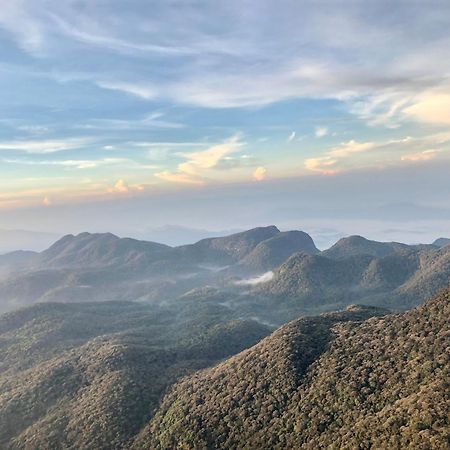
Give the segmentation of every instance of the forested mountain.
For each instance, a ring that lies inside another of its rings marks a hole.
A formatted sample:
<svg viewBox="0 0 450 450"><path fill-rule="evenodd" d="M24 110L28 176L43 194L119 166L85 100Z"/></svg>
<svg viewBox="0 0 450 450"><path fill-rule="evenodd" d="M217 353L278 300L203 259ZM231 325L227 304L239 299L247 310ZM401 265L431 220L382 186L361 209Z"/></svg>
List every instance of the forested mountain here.
<svg viewBox="0 0 450 450"><path fill-rule="evenodd" d="M446 286L450 277L450 247L422 246L409 246L405 244L375 242L356 236L342 239L327 251L319 252L310 236L302 231L280 232L274 225L254 229L224 237L204 239L195 244L173 247L156 243L118 237L109 233L67 235L41 253L17 252L0 256L0 312L39 302L145 301L158 302L176 301L180 297L195 290L195 296L209 299L213 288L219 291L223 303L234 310L236 317L256 317L277 326L302 314L315 314L323 311L341 309L351 303L373 304L400 310L416 305Z"/></svg>
<svg viewBox="0 0 450 450"><path fill-rule="evenodd" d="M449 359L450 294L448 290L420 307L404 314L379 317L360 322L368 311L351 308L348 312L298 320L284 326L252 348L210 369L198 372L175 385L165 397L154 418L136 440L134 448L171 449L175 448L208 449L252 448L257 449L336 448L416 448L439 449L448 448L450 433L448 418L450 368Z"/></svg>
<svg viewBox="0 0 450 450"><path fill-rule="evenodd" d="M182 376L211 365L254 344L272 330L254 321L230 320L221 308L213 305L193 308L188 304L166 309L133 303L111 302L91 304L42 304L0 316L0 448L23 449L114 449L123 448L151 417L167 387Z"/></svg>
<svg viewBox="0 0 450 450"><path fill-rule="evenodd" d="M433 245L441 248L442 247L446 247L444 246L450 245L450 238L438 238L440 239L436 239L433 243Z"/></svg>
<svg viewBox="0 0 450 450"><path fill-rule="evenodd" d="M391 242L380 242L369 240L361 236L352 236L341 239L329 249L324 251L322 255L332 258L338 259L358 255L370 255L376 257L384 257L399 251L408 249L410 246L401 243Z"/></svg>
<svg viewBox="0 0 450 450"><path fill-rule="evenodd" d="M273 306L292 308L299 306L311 308L328 305L334 309L353 303L360 303L383 306L392 309L403 309L416 306L448 285L450 278L450 247L440 249L426 250L410 248L393 253L381 258L364 254L358 254L337 259L328 257L326 252L316 255L295 254L276 270L272 279L268 282L255 287L255 292L272 299Z"/></svg>

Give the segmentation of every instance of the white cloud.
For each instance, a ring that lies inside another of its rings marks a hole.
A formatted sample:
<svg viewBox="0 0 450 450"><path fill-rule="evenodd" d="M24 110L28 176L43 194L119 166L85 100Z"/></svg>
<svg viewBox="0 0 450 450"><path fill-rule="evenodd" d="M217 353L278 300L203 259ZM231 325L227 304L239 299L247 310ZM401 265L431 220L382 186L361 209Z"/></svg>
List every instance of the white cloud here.
<svg viewBox="0 0 450 450"><path fill-rule="evenodd" d="M244 144L240 139L240 135L237 134L226 140L223 143L214 145L205 150L189 153L182 153L179 155L187 160L178 164L176 172L165 171L154 174L157 177L170 182L182 183L199 184L203 182L203 175L210 170L216 168L227 156L240 150Z"/></svg>
<svg viewBox="0 0 450 450"><path fill-rule="evenodd" d="M273 271L269 271L259 276L253 278L240 280L235 282L236 285L243 285L243 286L247 285L251 286L259 284L268 282L273 279L274 275Z"/></svg>
<svg viewBox="0 0 450 450"><path fill-rule="evenodd" d="M288 137L287 142L291 142L295 139L296 135L296 133L294 130Z"/></svg>
<svg viewBox="0 0 450 450"><path fill-rule="evenodd" d="M6 141L0 141L0 150L7 150L18 151L33 154L43 154L75 149L83 147L93 140L90 138L69 138L65 139L41 140L28 140Z"/></svg>
<svg viewBox="0 0 450 450"><path fill-rule="evenodd" d="M316 127L315 130L315 135L317 138L321 138L329 134L329 131L327 127Z"/></svg>
<svg viewBox="0 0 450 450"><path fill-rule="evenodd" d="M111 90L123 92L146 100L155 99L158 95L158 91L150 86L137 84L137 83L114 81L99 81L96 83L100 88Z"/></svg>

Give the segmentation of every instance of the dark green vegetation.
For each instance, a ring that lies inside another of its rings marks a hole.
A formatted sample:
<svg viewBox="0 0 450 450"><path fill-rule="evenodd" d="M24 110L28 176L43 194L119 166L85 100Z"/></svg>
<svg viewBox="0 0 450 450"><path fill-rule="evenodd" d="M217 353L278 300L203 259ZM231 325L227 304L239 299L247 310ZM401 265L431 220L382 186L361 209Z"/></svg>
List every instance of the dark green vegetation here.
<svg viewBox="0 0 450 450"><path fill-rule="evenodd" d="M449 447L450 431L448 408L450 400L450 336L450 291L446 291L423 306L403 314L374 318L361 322L371 311L352 307L348 312L301 319L284 326L252 348L210 369L198 372L175 385L165 397L156 415L135 442L134 448L159 449L318 449L322 448L339 449L405 449L443 449Z"/></svg>
<svg viewBox="0 0 450 450"><path fill-rule="evenodd" d="M165 389L182 376L211 365L254 344L272 331L265 326L251 321L229 321L219 308L209 307L191 308L188 304L166 309L130 303L103 303L93 304L43 304L3 315L0 319L0 448L43 449L71 448L107 449L122 448L148 423Z"/></svg>
<svg viewBox="0 0 450 450"><path fill-rule="evenodd" d="M18 252L0 256L0 296L2 309L34 304L0 316L0 449L98 449L147 448L152 449L277 448L443 448L448 437L448 420L445 416L448 334L448 292L418 309L402 315L388 316L386 309L398 311L415 306L450 284L450 246L379 243L355 236L342 240L328 250L320 253L306 232L281 232L275 227L267 227L174 248L154 243L120 238L110 234L66 236L42 253ZM296 318L262 341L272 330Z"/></svg>

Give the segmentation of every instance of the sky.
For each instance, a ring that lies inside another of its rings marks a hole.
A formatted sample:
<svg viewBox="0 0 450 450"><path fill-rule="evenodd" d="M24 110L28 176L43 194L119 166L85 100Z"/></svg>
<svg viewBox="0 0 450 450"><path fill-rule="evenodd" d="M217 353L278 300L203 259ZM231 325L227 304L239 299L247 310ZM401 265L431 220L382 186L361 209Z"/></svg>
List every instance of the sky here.
<svg viewBox="0 0 450 450"><path fill-rule="evenodd" d="M200 1L142 0L0 0L0 228L54 232L107 231L144 237L149 230L170 225L216 231L271 224L308 230L325 246L338 236L357 233L375 238L421 242L450 233L450 3L446 1L277 1L255 0Z"/></svg>

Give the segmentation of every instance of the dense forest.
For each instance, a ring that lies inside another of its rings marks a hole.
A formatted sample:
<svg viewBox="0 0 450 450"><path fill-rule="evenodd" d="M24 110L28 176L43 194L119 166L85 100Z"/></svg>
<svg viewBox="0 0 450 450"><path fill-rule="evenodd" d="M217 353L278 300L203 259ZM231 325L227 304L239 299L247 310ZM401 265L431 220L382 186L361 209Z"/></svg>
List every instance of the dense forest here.
<svg viewBox="0 0 450 450"><path fill-rule="evenodd" d="M209 238L192 245L173 247L106 234L68 235L43 252L18 252L0 257L0 298L15 309L0 316L0 449L170 449L363 448L444 448L449 438L448 403L449 290L411 312L404 312L448 285L450 277L450 246L378 243L358 236L342 239L328 250L320 252L306 232L281 232L275 227L263 227L221 238ZM25 302L33 306L16 308Z"/></svg>
<svg viewBox="0 0 450 450"><path fill-rule="evenodd" d="M174 386L164 399L155 417L136 442L135 448L171 449L204 449L335 448L420 448L439 449L448 448L450 433L448 410L450 387L449 344L450 291L446 291L423 306L404 314L375 317L362 322L359 310L297 320L283 327L254 347L210 369L196 373Z"/></svg>

